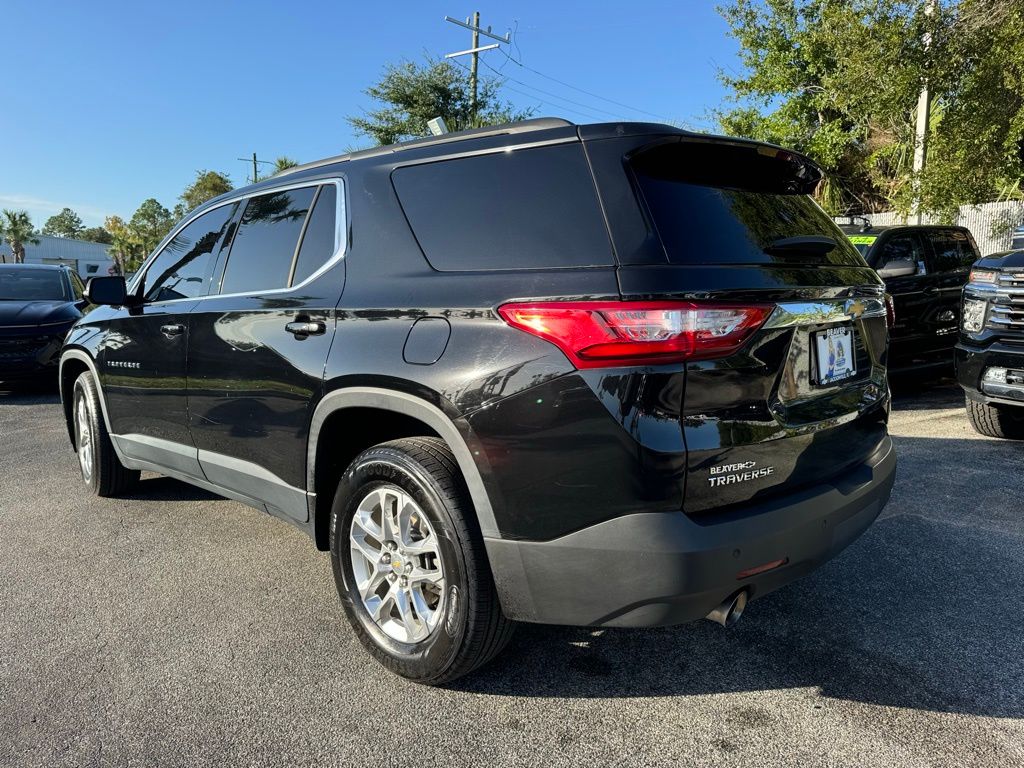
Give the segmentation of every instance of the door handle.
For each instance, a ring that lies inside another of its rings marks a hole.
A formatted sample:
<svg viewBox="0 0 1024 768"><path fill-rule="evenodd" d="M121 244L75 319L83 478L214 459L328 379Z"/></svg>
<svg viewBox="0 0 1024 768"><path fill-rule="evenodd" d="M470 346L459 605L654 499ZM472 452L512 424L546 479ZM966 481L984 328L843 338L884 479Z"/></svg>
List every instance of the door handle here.
<svg viewBox="0 0 1024 768"><path fill-rule="evenodd" d="M326 324L321 321L295 321L285 324L286 331L298 337L304 337L312 335L320 335L325 333L326 329Z"/></svg>
<svg viewBox="0 0 1024 768"><path fill-rule="evenodd" d="M939 288L933 286L926 288L923 292L927 295L934 295L940 292Z"/></svg>
<svg viewBox="0 0 1024 768"><path fill-rule="evenodd" d="M181 324L167 324L161 326L160 330L163 335L169 339L176 337L183 333L185 329L185 326Z"/></svg>

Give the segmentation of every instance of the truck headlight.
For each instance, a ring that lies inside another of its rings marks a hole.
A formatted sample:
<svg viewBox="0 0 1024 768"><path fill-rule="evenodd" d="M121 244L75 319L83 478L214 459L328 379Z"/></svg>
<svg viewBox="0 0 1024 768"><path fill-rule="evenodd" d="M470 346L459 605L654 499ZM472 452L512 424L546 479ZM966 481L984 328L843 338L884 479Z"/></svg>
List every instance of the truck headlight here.
<svg viewBox="0 0 1024 768"><path fill-rule="evenodd" d="M963 303L962 320L962 327L965 332L974 333L981 331L984 326L987 306L987 301L983 300L969 298L965 298Z"/></svg>

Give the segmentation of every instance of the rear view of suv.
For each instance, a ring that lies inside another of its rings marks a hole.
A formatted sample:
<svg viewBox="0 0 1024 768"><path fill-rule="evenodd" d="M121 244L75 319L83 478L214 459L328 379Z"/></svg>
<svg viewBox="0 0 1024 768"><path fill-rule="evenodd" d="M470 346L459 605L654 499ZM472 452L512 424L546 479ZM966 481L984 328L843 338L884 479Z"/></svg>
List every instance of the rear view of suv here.
<svg viewBox="0 0 1024 768"><path fill-rule="evenodd" d="M821 174L807 159L776 147L644 124L576 125L545 118L378 148L309 164L206 203L175 228L128 286L115 277L90 280L88 296L100 305L73 329L62 354L62 400L85 484L101 496L128 493L140 470L155 470L242 501L306 529L319 549L330 552L339 595L350 624L369 652L394 672L427 684L447 682L481 665L503 648L516 621L593 626L659 626L707 617L730 625L748 603L820 566L863 532L885 506L893 483L896 460L888 434L887 327L881 281L809 196Z"/></svg>

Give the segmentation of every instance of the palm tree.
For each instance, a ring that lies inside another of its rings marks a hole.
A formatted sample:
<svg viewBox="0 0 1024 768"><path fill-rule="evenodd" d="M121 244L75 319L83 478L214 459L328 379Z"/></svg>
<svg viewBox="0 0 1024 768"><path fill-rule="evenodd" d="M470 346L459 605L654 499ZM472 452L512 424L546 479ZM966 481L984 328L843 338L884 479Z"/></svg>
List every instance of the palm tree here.
<svg viewBox="0 0 1024 768"><path fill-rule="evenodd" d="M4 208L0 222L0 241L5 240L10 244L15 263L24 263L25 251L25 243L39 244L40 240L35 236L35 231L28 213L24 211L14 211Z"/></svg>
<svg viewBox="0 0 1024 768"><path fill-rule="evenodd" d="M274 174L279 173L290 168L297 166L299 163L293 159L286 156L279 156L274 162Z"/></svg>

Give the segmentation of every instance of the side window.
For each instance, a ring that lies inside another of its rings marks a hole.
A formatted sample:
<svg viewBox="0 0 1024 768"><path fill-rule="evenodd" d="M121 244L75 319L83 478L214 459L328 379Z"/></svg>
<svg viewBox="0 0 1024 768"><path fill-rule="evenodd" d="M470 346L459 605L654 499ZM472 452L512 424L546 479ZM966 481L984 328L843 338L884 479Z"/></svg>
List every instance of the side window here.
<svg viewBox="0 0 1024 768"><path fill-rule="evenodd" d="M575 143L440 161L398 168L392 174L393 185L412 229L430 265L439 271L524 269L558 267L607 266L613 263L610 243L591 174L581 144Z"/></svg>
<svg viewBox="0 0 1024 768"><path fill-rule="evenodd" d="M74 296L76 300L82 299L84 294L84 285L79 277L76 273L72 272L69 275Z"/></svg>
<svg viewBox="0 0 1024 768"><path fill-rule="evenodd" d="M884 243L878 257L874 268L880 273L885 272L892 276L908 276L923 273L923 257L919 239L915 234L895 235Z"/></svg>
<svg viewBox="0 0 1024 768"><path fill-rule="evenodd" d="M284 288L289 284L289 276L302 230L317 187L305 187L257 196L248 200L230 249L220 290L224 294L261 291Z"/></svg>
<svg viewBox="0 0 1024 768"><path fill-rule="evenodd" d="M964 232L956 230L938 230L930 233L929 237L933 250L933 263L935 272L947 272L969 267L976 259L973 249L967 236Z"/></svg>
<svg viewBox="0 0 1024 768"><path fill-rule="evenodd" d="M176 299L193 298L206 294L216 248L236 208L234 205L225 205L214 209L196 219L176 234L149 266L143 281L143 294L148 301L164 301Z"/></svg>
<svg viewBox="0 0 1024 768"><path fill-rule="evenodd" d="M326 184L319 189L314 202L314 206L305 230L296 260L290 285L297 285L304 281L334 255L337 246L336 237L337 190L334 184Z"/></svg>

